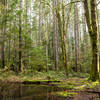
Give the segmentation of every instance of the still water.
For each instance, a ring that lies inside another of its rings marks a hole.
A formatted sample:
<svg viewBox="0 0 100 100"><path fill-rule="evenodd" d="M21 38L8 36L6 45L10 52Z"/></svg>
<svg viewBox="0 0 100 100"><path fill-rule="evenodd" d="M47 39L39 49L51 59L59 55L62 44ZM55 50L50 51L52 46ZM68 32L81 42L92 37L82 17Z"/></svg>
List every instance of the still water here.
<svg viewBox="0 0 100 100"><path fill-rule="evenodd" d="M0 84L0 100L66 100L66 99L62 97L58 97L57 95L53 95L54 92L58 91L62 91L62 89L60 89L54 86L44 85L31 85L17 84L5 83L7 84Z"/></svg>

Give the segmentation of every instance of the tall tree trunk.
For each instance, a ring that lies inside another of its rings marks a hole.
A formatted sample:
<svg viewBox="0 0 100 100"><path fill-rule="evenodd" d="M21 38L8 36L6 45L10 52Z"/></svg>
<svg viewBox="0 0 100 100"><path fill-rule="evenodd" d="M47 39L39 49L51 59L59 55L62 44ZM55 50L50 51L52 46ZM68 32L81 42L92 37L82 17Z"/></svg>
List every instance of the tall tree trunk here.
<svg viewBox="0 0 100 100"><path fill-rule="evenodd" d="M20 12L19 19L19 73L21 71L22 67L22 23L21 14ZM20 0L20 10L22 10L22 0Z"/></svg>
<svg viewBox="0 0 100 100"><path fill-rule="evenodd" d="M75 69L76 73L78 70L78 33L79 35L78 30L78 24L77 11L77 6L78 5L74 4L74 28L75 40Z"/></svg>
<svg viewBox="0 0 100 100"><path fill-rule="evenodd" d="M4 34L5 36L5 30L3 26L2 33L2 40L1 53L1 65L3 69L5 65L5 52L4 51L5 43L4 42L5 38Z"/></svg>
<svg viewBox="0 0 100 100"><path fill-rule="evenodd" d="M9 1L5 0L3 0L1 1L4 6L5 6L3 9L2 13L4 14L3 17L4 15L4 20L2 22L2 33L1 31L2 35L1 33L2 37L2 41L1 52L1 65L3 69L5 65L5 49L4 51L5 47L5 38L6 28L7 16L6 17L7 13L7 2Z"/></svg>
<svg viewBox="0 0 100 100"><path fill-rule="evenodd" d="M54 28L54 54L55 66L55 70L58 70L58 35L57 22L56 13L54 9L53 16L54 22L53 24ZM57 5L57 1L55 0L53 0L53 8L55 8Z"/></svg>
<svg viewBox="0 0 100 100"><path fill-rule="evenodd" d="M66 31L65 18L65 9L64 2L62 2L62 19L61 21L61 16L59 12L59 6L57 5L58 8L56 8L56 14L58 21L58 26L61 39L61 46L63 59L64 66L66 74L67 77L68 75L68 71L67 64L67 60L66 47Z"/></svg>
<svg viewBox="0 0 100 100"><path fill-rule="evenodd" d="M99 61L98 57L99 59L98 52L98 33L97 24L97 20L96 7L96 0L90 0L91 10L91 21L92 25L93 33L91 37L92 49L93 56L92 65L91 76L93 77L90 77L94 80L98 79L99 78L98 71L99 65Z"/></svg>
<svg viewBox="0 0 100 100"><path fill-rule="evenodd" d="M16 46L16 39L17 41L16 36L15 32L14 32L13 37L13 46L14 50L13 48L14 52L13 56L14 55L13 57L13 61L15 65L16 65L16 61L17 55L16 51L17 53ZM14 30L16 29L16 18L15 18L13 24L14 26ZM18 71L16 67L15 69L16 66L14 66L13 67L13 71L17 71L16 72Z"/></svg>
<svg viewBox="0 0 100 100"><path fill-rule="evenodd" d="M82 17L83 28L84 40L84 50L86 54L88 50L88 41L86 29L86 19L84 15Z"/></svg>
<svg viewBox="0 0 100 100"><path fill-rule="evenodd" d="M66 33L66 29L65 16L65 10L64 1L62 0L62 23L63 33L62 38L63 36L62 40L63 46L63 53L64 65L66 69L66 74L68 77L68 73L67 62L67 56L66 52L67 54L66 49L66 37L67 39L66 35L67 37Z"/></svg>
<svg viewBox="0 0 100 100"><path fill-rule="evenodd" d="M98 43L99 41L98 46L99 44L98 48L100 48L100 26L99 22L100 24L99 15L99 11L100 11L96 5L96 10L97 16L98 26L97 24L98 28ZM99 64L100 62L100 51L99 53ZM100 65L98 71L99 69L99 74L100 72Z"/></svg>
<svg viewBox="0 0 100 100"><path fill-rule="evenodd" d="M90 77L92 81L97 81L95 80L99 79L99 75L98 70L99 66L98 51L98 36L97 21L96 6L96 0L90 0L90 4L91 8L89 11L88 3L87 0L84 0L84 4L85 12L86 19L89 32L91 42L92 48L92 59L91 72L91 76ZM90 17L89 15L90 13Z"/></svg>
<svg viewBox="0 0 100 100"><path fill-rule="evenodd" d="M38 35L38 45L42 44L41 43L41 33L42 21L42 10L41 12L42 8L41 0L40 0L39 9L39 23L38 32L39 30Z"/></svg>
<svg viewBox="0 0 100 100"><path fill-rule="evenodd" d="M9 35L8 45L9 44L8 52L8 56L9 62L10 64L11 54L11 32ZM13 22L10 22L10 33L12 29L11 27L11 23Z"/></svg>

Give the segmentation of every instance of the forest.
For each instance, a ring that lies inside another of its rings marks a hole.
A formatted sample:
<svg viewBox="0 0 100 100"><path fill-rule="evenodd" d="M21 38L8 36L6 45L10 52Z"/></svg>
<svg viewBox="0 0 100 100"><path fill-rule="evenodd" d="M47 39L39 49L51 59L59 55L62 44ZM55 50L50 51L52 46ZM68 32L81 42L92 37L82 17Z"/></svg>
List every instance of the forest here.
<svg viewBox="0 0 100 100"><path fill-rule="evenodd" d="M99 66L100 60L100 0L0 0L0 100L100 100L100 64Z"/></svg>

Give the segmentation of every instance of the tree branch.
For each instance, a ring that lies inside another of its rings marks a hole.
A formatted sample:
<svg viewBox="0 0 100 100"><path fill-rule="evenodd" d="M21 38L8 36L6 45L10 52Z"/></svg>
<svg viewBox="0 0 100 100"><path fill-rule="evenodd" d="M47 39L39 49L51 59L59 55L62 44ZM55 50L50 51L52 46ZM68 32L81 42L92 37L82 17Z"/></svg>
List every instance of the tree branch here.
<svg viewBox="0 0 100 100"><path fill-rule="evenodd" d="M69 3L64 6L67 6L73 3L84 2L83 0L79 0L77 1L72 1Z"/></svg>
<svg viewBox="0 0 100 100"><path fill-rule="evenodd" d="M97 4L97 7L100 3L100 0Z"/></svg>

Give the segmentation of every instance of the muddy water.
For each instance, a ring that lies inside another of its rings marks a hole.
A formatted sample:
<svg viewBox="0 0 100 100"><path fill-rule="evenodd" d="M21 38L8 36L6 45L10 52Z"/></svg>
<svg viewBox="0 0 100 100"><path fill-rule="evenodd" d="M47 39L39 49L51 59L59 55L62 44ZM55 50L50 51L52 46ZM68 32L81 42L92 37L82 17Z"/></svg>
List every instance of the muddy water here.
<svg viewBox="0 0 100 100"><path fill-rule="evenodd" d="M52 93L54 93L56 91L64 91L54 86L44 85L30 85L16 84L7 83L5 84L0 84L0 100L65 100L65 98L56 96L57 95L52 95Z"/></svg>

